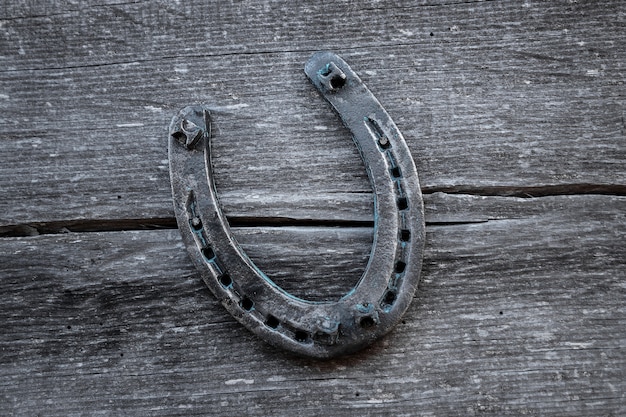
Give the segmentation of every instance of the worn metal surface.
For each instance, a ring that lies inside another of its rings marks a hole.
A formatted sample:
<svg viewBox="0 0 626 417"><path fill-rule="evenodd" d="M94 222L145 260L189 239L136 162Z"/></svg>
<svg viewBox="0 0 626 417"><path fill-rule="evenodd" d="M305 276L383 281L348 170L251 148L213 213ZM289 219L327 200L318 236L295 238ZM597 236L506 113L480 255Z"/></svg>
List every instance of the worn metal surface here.
<svg viewBox="0 0 626 417"><path fill-rule="evenodd" d="M232 234L227 220L220 208L213 178L211 158L209 109L201 105L186 107L174 117L170 126L169 153L171 179L178 225L193 261L200 270L206 284L232 315L249 329L270 343L306 356L326 358L354 351L365 346L391 330L408 307L416 291L421 269L424 240L424 223L423 204L416 168L403 137L385 110L345 61L331 52L321 52L313 55L305 67L306 75L339 115L351 134L365 164L375 198L374 241L368 264L357 285L338 300L327 302L308 301L294 296L279 287L249 259Z"/></svg>

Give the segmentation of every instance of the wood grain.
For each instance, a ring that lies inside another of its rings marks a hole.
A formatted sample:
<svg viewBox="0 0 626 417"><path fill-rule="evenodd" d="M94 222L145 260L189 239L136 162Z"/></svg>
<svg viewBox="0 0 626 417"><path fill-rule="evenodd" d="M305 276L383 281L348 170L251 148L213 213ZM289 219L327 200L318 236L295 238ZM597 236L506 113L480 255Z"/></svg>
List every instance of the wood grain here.
<svg viewBox="0 0 626 417"><path fill-rule="evenodd" d="M425 191L461 191L480 194L487 186L501 194L515 188L552 186L550 193L559 194L581 185L603 193L626 194L623 62L626 62L624 16L617 12L620 1L577 4L562 2L523 4L518 2L416 3L408 7L334 2L331 8L348 12L350 19L329 19L328 6L316 1L305 4L226 5L219 2L195 2L179 7L158 2L78 5L52 2L40 9L7 5L3 22L1 63L0 170L0 224L7 225L41 221L171 217L166 145L166 125L179 108L198 101L215 106L215 169L222 203L230 216L259 217L362 219L370 217L371 196L364 169L346 131L306 79L301 68L314 50L332 49L344 56L385 106L403 132L414 155Z"/></svg>
<svg viewBox="0 0 626 417"><path fill-rule="evenodd" d="M377 1L227 2L207 0L188 2L96 0L83 2L30 0L0 4L0 397L0 415L102 415L399 416L517 415L618 416L626 414L626 169L625 76L626 15L621 1ZM417 296L403 323L384 339L359 354L324 362L298 359L264 344L235 322L213 298L190 263L173 220L166 145L167 125L179 108L196 102L212 106L214 163L218 194L238 240L256 264L286 290L309 300L337 299L354 285L366 265L372 241L373 201L364 166L346 130L304 77L303 64L314 51L327 49L342 54L382 103L405 135L420 173L428 227L423 278Z"/></svg>
<svg viewBox="0 0 626 417"><path fill-rule="evenodd" d="M626 322L624 197L566 196L526 200L526 208L516 211L507 198L489 197L497 205L510 207L499 211L499 219L474 224L429 226L423 279L416 299L404 321L392 334L360 354L325 362L297 359L267 346L236 323L213 298L192 267L176 230L64 234L0 240L3 302L0 307L3 330L0 337L0 398L4 412L26 415L112 414L150 415L230 415L241 413L252 416L363 415L620 415L624 413L625 371L624 330ZM271 276L297 276L303 286L312 281L326 285L361 271L370 248L367 228L247 228L237 230L242 245ZM302 235L317 236L304 246L292 245ZM308 294L321 290L310 283ZM301 258L312 259L304 269Z"/></svg>

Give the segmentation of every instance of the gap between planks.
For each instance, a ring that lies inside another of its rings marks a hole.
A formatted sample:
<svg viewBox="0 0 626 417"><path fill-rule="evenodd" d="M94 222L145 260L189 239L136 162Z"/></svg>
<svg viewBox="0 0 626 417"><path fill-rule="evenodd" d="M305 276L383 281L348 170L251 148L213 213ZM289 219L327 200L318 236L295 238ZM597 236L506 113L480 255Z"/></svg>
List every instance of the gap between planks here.
<svg viewBox="0 0 626 417"><path fill-rule="evenodd" d="M176 218L170 216L155 218L65 220L46 222L37 222L0 226L0 238L15 237L20 237L77 232L102 232L169 229L177 229ZM526 199L548 197L582 195L595 195L626 196L626 185L578 184L564 185L517 187L481 187L455 186L440 188L426 188L421 191L425 196L437 193L474 196L481 197L509 197ZM268 217L228 216L231 227L361 227L370 228L374 226L374 221L323 219L300 219L285 217ZM426 221L426 226L440 226L483 223L494 219L481 219L479 220L453 221Z"/></svg>

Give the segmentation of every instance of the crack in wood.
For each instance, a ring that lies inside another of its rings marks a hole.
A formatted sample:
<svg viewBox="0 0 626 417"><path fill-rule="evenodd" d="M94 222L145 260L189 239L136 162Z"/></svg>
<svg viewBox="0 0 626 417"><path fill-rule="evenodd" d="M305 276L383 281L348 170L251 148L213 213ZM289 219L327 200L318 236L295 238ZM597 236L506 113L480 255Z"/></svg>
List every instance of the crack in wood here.
<svg viewBox="0 0 626 417"><path fill-rule="evenodd" d="M51 234L76 233L79 232L105 232L139 230L176 229L177 225L174 217L167 217L165 218L123 219L104 219L82 220L63 220L47 222L36 222L12 225L0 226L0 237L24 237Z"/></svg>
<svg viewBox="0 0 626 417"><path fill-rule="evenodd" d="M177 225L174 216L170 217L123 219L105 219L63 220L44 222L31 222L0 226L0 238L24 237L51 234L143 230L176 229ZM559 196L584 195L597 195L626 196L626 185L575 184L525 187L490 186L482 187L462 186L440 187L426 187L421 190L425 196L437 193L445 194L468 195L480 197L527 198L525 199ZM339 219L314 219L281 217L228 216L231 227L354 227L370 228L374 227L374 221ZM487 219L470 219L466 220L436 221L426 221L426 226L451 226L484 223L493 220Z"/></svg>
<svg viewBox="0 0 626 417"><path fill-rule="evenodd" d="M83 221L59 221L9 225L0 227L0 238L24 237L55 234L130 231L171 229L177 229L175 217L156 219L119 219ZM348 228L374 228L374 221L299 219L276 217L272 218L235 217L229 219L230 227L300 227L321 228L325 227ZM440 221L426 222L426 226L448 226L485 223L493 219L487 220L449 221Z"/></svg>
<svg viewBox="0 0 626 417"><path fill-rule="evenodd" d="M583 183L579 184L565 184L534 186L515 187L507 186L486 186L480 187L464 185L460 185L447 187L425 187L421 190L423 194L445 193L448 194L465 194L477 196L488 196L507 197L530 198L571 195L601 195L626 196L626 185L616 184L596 184Z"/></svg>

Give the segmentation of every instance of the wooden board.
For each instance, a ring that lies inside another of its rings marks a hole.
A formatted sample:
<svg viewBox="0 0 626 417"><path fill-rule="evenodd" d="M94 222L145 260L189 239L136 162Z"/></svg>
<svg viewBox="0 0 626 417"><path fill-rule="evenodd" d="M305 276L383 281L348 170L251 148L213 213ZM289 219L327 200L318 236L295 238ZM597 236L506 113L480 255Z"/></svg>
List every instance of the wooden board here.
<svg viewBox="0 0 626 417"><path fill-rule="evenodd" d="M385 106L406 137L420 171L423 190L499 194L533 192L541 194L592 192L626 194L624 131L624 71L626 35L620 1L587 4L499 2L436 4L421 2L403 6L311 2L298 8L290 4L226 5L219 2L193 2L184 6L164 5L159 2L81 5L6 6L0 64L3 90L0 97L0 155L1 225L43 221L130 219L171 217L166 141L167 125L178 109L194 102L208 103L215 108L215 159L218 187L226 212L232 216L362 219L369 216L370 191L364 169L346 131L306 79L302 67L313 51L331 48L344 56ZM328 9L348 11L344 19L332 19Z"/></svg>
<svg viewBox="0 0 626 417"><path fill-rule="evenodd" d="M624 197L560 197L526 200L518 212L511 200L493 197L497 220L472 224L429 226L423 280L415 301L402 324L387 337L358 354L326 362L298 359L273 349L247 332L215 301L190 264L177 230L63 234L0 240L4 276L0 282L2 323L0 381L3 409L30 416L44 410L46 415L109 413L172 415L331 415L619 415L624 413L626 296ZM287 277L306 286L299 294L308 297L361 272L369 252L369 228L238 228L241 244L267 273L289 288ZM446 197L447 207L454 207L457 197ZM292 244L306 240L306 247ZM301 259L311 260L304 268Z"/></svg>
<svg viewBox="0 0 626 417"><path fill-rule="evenodd" d="M621 1L415 1L195 2L33 1L0 4L0 296L0 415L249 415L253 416L476 415L626 415L626 133L625 112L626 15ZM372 236L373 201L365 170L348 133L306 79L302 65L314 51L326 49L342 54L380 100L405 136L419 170L425 198L427 237L423 278L417 297L401 326L364 352L326 362L298 359L264 344L235 322L213 298L190 263L173 220L166 145L169 120L181 107L197 102L212 106L214 162L218 194L238 238L252 259L282 287L304 298L321 301L341 297L358 279L368 259Z"/></svg>

